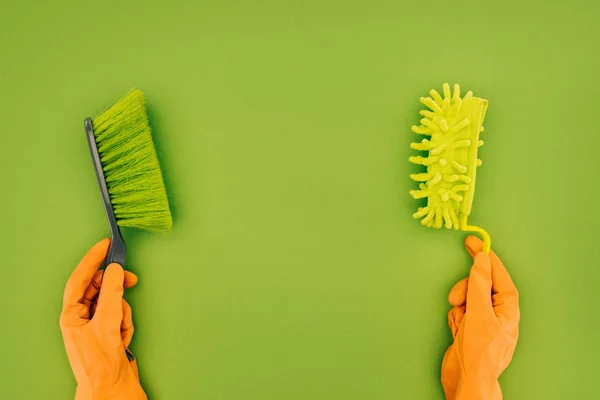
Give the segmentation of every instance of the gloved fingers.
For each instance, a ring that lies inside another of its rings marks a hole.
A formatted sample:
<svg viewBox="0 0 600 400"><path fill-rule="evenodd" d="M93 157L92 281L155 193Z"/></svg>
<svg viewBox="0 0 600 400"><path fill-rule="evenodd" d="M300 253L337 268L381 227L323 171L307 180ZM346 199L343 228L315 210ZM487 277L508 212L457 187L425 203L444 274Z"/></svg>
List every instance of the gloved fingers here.
<svg viewBox="0 0 600 400"><path fill-rule="evenodd" d="M492 289L494 294L498 293L504 296L515 297L518 301L518 292L509 274L504 265L497 255L492 251L490 251L490 255L492 271L492 283L493 281ZM474 236L468 236L465 240L465 245L469 253L473 256L482 251L483 244L481 240Z"/></svg>
<svg viewBox="0 0 600 400"><path fill-rule="evenodd" d="M449 294L448 299L449 303L453 306L460 306L465 304L467 299L467 295L468 283L469 278L464 278L455 284L451 290Z"/></svg>
<svg viewBox="0 0 600 400"><path fill-rule="evenodd" d="M92 306L96 302L98 293L100 289L102 280L103 271L97 271L94 276L84 294L83 299L83 304L91 311ZM91 314L90 317L91 319Z"/></svg>
<svg viewBox="0 0 600 400"><path fill-rule="evenodd" d="M120 328L123 317L123 309L122 302L124 290L124 269L118 264L115 263L108 265L104 273L103 279L98 298L95 314L93 319L103 326L103 329L107 329L111 332L120 332Z"/></svg>
<svg viewBox="0 0 600 400"><path fill-rule="evenodd" d="M132 308L125 299L122 300L123 318L121 324L121 336L125 348L128 348L131 343L132 338L134 333L134 329L132 317Z"/></svg>
<svg viewBox="0 0 600 400"><path fill-rule="evenodd" d="M488 254L481 252L475 255L474 262L470 272L467 294L466 312L471 316L494 316L492 304L492 283L491 262Z"/></svg>
<svg viewBox="0 0 600 400"><path fill-rule="evenodd" d="M505 333L516 339L518 335L518 326L520 318L520 312L518 304L518 299L512 296L505 298L500 294L496 294L492 296L492 300L494 307L494 311Z"/></svg>
<svg viewBox="0 0 600 400"><path fill-rule="evenodd" d="M455 320L455 319L454 315L455 311L453 307L448 313L448 325L450 328L452 335L453 338L455 338L458 331L458 325Z"/></svg>
<svg viewBox="0 0 600 400"><path fill-rule="evenodd" d="M138 283L138 279L137 275L129 271L125 270L124 273L124 289L128 289L132 288Z"/></svg>
<svg viewBox="0 0 600 400"><path fill-rule="evenodd" d="M466 309L466 305L461 305L463 306L455 307L455 320L458 326L459 326L462 324L464 317Z"/></svg>
<svg viewBox="0 0 600 400"><path fill-rule="evenodd" d="M89 310L89 318L91 319L95 312L95 305L100 288L102 283L103 271L97 271L92 280L90 284L86 290L83 299L83 303ZM127 289L134 287L138 281L138 277L133 273L128 271L124 271L124 288Z"/></svg>
<svg viewBox="0 0 600 400"><path fill-rule="evenodd" d="M464 317L465 309L466 308L463 304L462 306L453 307L448 314L448 324L451 330L453 338L455 338L458 332L460 326Z"/></svg>
<svg viewBox="0 0 600 400"><path fill-rule="evenodd" d="M63 309L61 317L61 324L67 323L73 323L77 320L87 320L89 317L89 307L85 305L83 300L86 290L89 286L95 274L104 261L110 244L110 239L104 239L92 247L86 254L72 273L66 285L64 294L63 305Z"/></svg>

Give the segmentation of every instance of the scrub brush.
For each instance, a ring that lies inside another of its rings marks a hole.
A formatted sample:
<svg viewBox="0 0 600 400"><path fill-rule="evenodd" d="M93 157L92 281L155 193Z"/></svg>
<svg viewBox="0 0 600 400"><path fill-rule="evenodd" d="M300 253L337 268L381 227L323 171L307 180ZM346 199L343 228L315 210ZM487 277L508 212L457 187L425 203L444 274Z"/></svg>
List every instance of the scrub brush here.
<svg viewBox="0 0 600 400"><path fill-rule="evenodd" d="M412 132L429 137L410 145L412 149L425 152L427 154L409 157L409 162L428 167L425 173L410 174L411 178L419 183L419 190L411 190L410 194L416 199L427 198L427 206L418 208L413 217L421 220L422 224L429 227L454 229L479 233L483 239L483 250L488 253L492 242L486 231L479 227L468 225L468 219L471 212L475 187L477 169L482 163L478 156L478 149L484 142L478 138L484 129L482 125L488 104L487 100L475 97L470 90L461 98L459 85L454 85L452 95L449 86L446 82L443 86L443 98L434 88L429 92L430 96L419 99L429 109L420 111L422 116L421 125L412 127Z"/></svg>
<svg viewBox="0 0 600 400"><path fill-rule="evenodd" d="M112 239L105 265L116 263L125 266L126 248L119 227L133 227L159 233L168 233L172 226L172 219L162 175L153 141L142 94L140 90L132 90L116 103L95 118L86 118L84 124L87 138L106 214L110 228Z"/></svg>

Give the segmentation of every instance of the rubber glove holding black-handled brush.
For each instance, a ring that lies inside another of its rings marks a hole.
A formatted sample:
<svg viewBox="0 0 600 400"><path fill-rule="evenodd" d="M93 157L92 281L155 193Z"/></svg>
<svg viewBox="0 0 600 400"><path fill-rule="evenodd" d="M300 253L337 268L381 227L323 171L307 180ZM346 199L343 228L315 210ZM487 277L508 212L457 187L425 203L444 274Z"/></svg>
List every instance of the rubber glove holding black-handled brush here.
<svg viewBox="0 0 600 400"><path fill-rule="evenodd" d="M119 226L139 228L164 234L171 229L172 219L162 176L151 134L143 96L139 90L132 90L96 118L86 118L84 122L85 132L112 239L105 239L94 246L76 268L66 286L60 324L69 360L78 383L76 400L130 400L147 399L140 384L136 360L128 348L133 335L133 328L131 307L123 298L124 289L132 287L137 281L137 276L124 270L127 250ZM106 265L106 270L100 271L102 265Z"/></svg>
<svg viewBox="0 0 600 400"><path fill-rule="evenodd" d="M137 361L128 348L131 342L134 331L131 308L123 297L124 290L133 287L137 282L137 276L123 269L119 264L111 264L103 271L99 270L107 255L110 243L110 239L104 239L89 250L71 275L65 288L63 309L60 319L60 325L69 361L78 384L75 397L76 400L146 400L147 398L139 380Z"/></svg>

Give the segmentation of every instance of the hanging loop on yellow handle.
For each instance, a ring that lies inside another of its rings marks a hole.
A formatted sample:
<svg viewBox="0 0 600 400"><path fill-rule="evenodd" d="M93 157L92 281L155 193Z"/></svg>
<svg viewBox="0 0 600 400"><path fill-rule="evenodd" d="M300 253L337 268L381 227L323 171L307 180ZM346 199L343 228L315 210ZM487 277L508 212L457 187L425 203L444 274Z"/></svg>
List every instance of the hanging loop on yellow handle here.
<svg viewBox="0 0 600 400"><path fill-rule="evenodd" d="M483 244L483 251L488 254L489 254L491 247L491 239L489 234L482 228L477 226L467 225L467 216L463 215L460 222L460 229L467 232L474 232L480 234L482 238Z"/></svg>

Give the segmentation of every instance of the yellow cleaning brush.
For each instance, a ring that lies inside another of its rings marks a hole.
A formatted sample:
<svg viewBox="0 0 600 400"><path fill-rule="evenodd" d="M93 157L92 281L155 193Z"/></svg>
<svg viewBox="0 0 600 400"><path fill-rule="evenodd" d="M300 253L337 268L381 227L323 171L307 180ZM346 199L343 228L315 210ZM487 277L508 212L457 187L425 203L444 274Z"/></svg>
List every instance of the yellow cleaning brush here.
<svg viewBox="0 0 600 400"><path fill-rule="evenodd" d="M478 138L484 129L482 125L488 104L487 100L475 97L470 90L462 98L459 85L454 85L452 94L449 86L446 82L443 86L443 96L433 89L429 92L431 96L419 99L429 109L420 111L422 116L421 125L412 127L412 131L418 134L428 136L420 142L411 144L411 149L426 152L422 155L409 157L409 161L427 167L426 172L410 175L413 180L419 182L419 189L409 191L415 199L428 198L427 206L419 208L413 217L417 219L422 218L421 224L438 229L444 227L476 232L482 235L484 251L489 252L491 244L490 236L480 227L468 225L468 219L471 212L475 187L477 169L482 163L477 154L484 142Z"/></svg>

